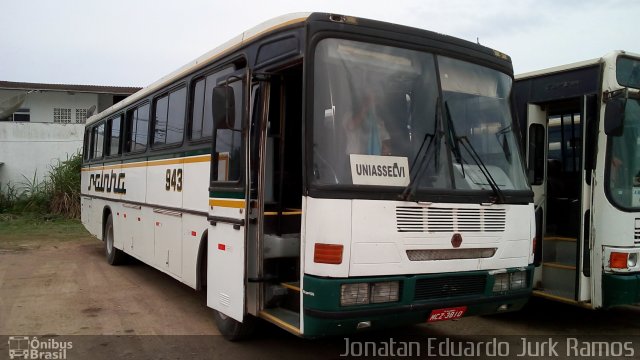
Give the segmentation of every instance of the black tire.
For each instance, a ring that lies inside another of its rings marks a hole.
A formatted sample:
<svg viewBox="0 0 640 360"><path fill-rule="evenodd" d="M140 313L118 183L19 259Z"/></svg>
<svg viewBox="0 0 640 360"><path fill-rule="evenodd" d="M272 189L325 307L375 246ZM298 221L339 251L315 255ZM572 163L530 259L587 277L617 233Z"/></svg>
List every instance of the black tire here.
<svg viewBox="0 0 640 360"><path fill-rule="evenodd" d="M227 316L216 310L214 312L215 322L221 334L229 341L239 341L248 338L254 331L256 323L256 319L252 316L249 315L245 316L244 321L241 323L232 318Z"/></svg>
<svg viewBox="0 0 640 360"><path fill-rule="evenodd" d="M124 264L126 260L126 254L122 251L114 247L114 231L112 215L109 214L106 221L104 226L103 237L104 248L107 261L110 265L117 265Z"/></svg>

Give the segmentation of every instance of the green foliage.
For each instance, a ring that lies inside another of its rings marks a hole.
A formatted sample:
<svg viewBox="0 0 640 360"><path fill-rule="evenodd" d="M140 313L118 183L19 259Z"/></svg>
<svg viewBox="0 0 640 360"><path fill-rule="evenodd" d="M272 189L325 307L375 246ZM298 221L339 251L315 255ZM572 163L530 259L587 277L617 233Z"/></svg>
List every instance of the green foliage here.
<svg viewBox="0 0 640 360"><path fill-rule="evenodd" d="M81 167L81 155L77 153L64 161L60 161L51 167L47 178L39 183L36 171L31 179L23 175L24 180L18 184L6 184L4 189L0 183L0 213L22 214L27 213L42 214L49 213L72 218L80 218L80 189Z"/></svg>
<svg viewBox="0 0 640 360"><path fill-rule="evenodd" d="M53 166L49 174L49 188L50 195L49 210L54 214L62 215L73 218L80 218L80 189L82 156L77 153L63 162L59 161L57 165Z"/></svg>

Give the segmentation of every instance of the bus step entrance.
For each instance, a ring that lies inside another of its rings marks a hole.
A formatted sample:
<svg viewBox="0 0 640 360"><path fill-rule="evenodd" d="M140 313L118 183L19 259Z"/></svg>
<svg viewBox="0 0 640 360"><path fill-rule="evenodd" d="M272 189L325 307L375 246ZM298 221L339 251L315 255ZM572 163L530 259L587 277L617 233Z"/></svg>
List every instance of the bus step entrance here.
<svg viewBox="0 0 640 360"><path fill-rule="evenodd" d="M296 281L287 281L289 282L274 283L270 284L266 287L265 298L265 309L271 309L280 308L298 313L300 310L300 283Z"/></svg>
<svg viewBox="0 0 640 360"><path fill-rule="evenodd" d="M281 286L288 289L299 293L300 291L300 284L297 280L296 282L287 282L281 283Z"/></svg>
<svg viewBox="0 0 640 360"><path fill-rule="evenodd" d="M575 301L576 264L577 264L577 238L552 235L546 235L543 239L543 260L541 268L542 272L541 281L536 287L537 295L565 299L569 301Z"/></svg>
<svg viewBox="0 0 640 360"><path fill-rule="evenodd" d="M260 317L276 325L285 330L297 335L300 335L300 313L286 309L277 307L277 308L266 309L258 313Z"/></svg>

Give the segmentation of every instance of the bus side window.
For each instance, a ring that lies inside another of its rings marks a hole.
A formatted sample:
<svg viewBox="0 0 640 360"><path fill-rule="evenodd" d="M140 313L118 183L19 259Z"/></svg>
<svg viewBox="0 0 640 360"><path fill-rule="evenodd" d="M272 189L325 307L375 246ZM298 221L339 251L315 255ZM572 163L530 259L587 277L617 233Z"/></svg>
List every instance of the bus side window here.
<svg viewBox="0 0 640 360"><path fill-rule="evenodd" d="M191 123L189 128L191 140L197 140L211 137L213 133L212 100L212 96L213 90L219 80L224 78L234 71L234 67L228 67L202 78L197 79L193 86L191 106Z"/></svg>
<svg viewBox="0 0 640 360"><path fill-rule="evenodd" d="M95 146L94 149L92 158L102 158L103 154L104 142L104 133L105 123L103 123L98 126L94 128L94 140L93 142Z"/></svg>
<svg viewBox="0 0 640 360"><path fill-rule="evenodd" d="M90 157L89 158L90 152L89 153L90 145L90 130L88 129L86 129L84 135L83 157L84 162L85 161L88 161Z"/></svg>
<svg viewBox="0 0 640 360"><path fill-rule="evenodd" d="M243 85L243 81L234 81L228 85L234 90L235 104L235 121L233 129L213 129L216 139L216 146L215 150L218 155L218 169L217 174L212 174L212 181L231 182L235 182L241 179L243 162L242 135L242 128L243 124L242 117L242 105L244 102Z"/></svg>
<svg viewBox="0 0 640 360"><path fill-rule="evenodd" d="M543 125L539 124L531 124L529 128L529 137L528 141L529 151L529 157L528 162L530 181L531 185L541 185L544 179L545 151L546 142L545 141L545 130Z"/></svg>
<svg viewBox="0 0 640 360"><path fill-rule="evenodd" d="M145 149L147 144L149 109L149 104L144 105L128 111L126 115L125 126L125 141L123 145L123 153L141 151Z"/></svg>
<svg viewBox="0 0 640 360"><path fill-rule="evenodd" d="M107 142L106 149L106 156L111 156L120 154L121 124L121 115L107 120L106 138Z"/></svg>
<svg viewBox="0 0 640 360"><path fill-rule="evenodd" d="M203 129L205 94L205 80L200 78L195 84L192 91L193 97L191 104L192 104L191 114L190 139L193 140L197 140L207 136L205 132L203 135Z"/></svg>

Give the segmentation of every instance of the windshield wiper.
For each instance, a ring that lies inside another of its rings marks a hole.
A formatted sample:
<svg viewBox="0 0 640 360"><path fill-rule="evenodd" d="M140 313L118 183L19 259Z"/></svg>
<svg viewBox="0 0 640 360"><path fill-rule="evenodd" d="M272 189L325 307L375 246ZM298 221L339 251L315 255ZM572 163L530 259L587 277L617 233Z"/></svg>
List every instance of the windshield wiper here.
<svg viewBox="0 0 640 360"><path fill-rule="evenodd" d="M448 129L454 144L452 144L452 150L461 167L464 176L463 159L461 154L459 144L467 151L472 159L476 164L487 181L497 198L493 203L504 203L505 199L504 194L495 181L484 163L469 140L466 136L458 137L451 117L451 113L447 101L444 101L448 128Z"/></svg>
<svg viewBox="0 0 640 360"><path fill-rule="evenodd" d="M504 154L507 161L511 164L511 158L512 160L511 152L506 134L512 131L512 126L510 125L498 131L495 134L498 141L500 144L500 135L502 135L502 139L501 146Z"/></svg>
<svg viewBox="0 0 640 360"><path fill-rule="evenodd" d="M439 131L439 121L438 116L439 110L438 105L436 105L436 109L434 131L433 133L426 133L417 153L412 162L410 169L410 182L405 188L400 196L400 200L406 201L410 199L415 193L418 184L424 170L427 168L431 161L432 157L427 157L436 137L438 138L433 152L437 154L437 148L439 147L439 140L442 135ZM425 150L418 168L414 170L415 163L421 158L421 153L424 146L427 141L428 138L429 141ZM411 176L411 172L414 172L414 177ZM439 104L438 100L436 104ZM433 156L437 159L437 156ZM425 157L427 160L425 163Z"/></svg>
<svg viewBox="0 0 640 360"><path fill-rule="evenodd" d="M477 153L469 140L466 136L457 138L457 139L469 153L474 161L478 166L495 194L498 200L494 203L505 203L505 198L503 193L500 189L496 182L493 178L486 166Z"/></svg>

